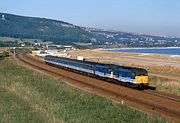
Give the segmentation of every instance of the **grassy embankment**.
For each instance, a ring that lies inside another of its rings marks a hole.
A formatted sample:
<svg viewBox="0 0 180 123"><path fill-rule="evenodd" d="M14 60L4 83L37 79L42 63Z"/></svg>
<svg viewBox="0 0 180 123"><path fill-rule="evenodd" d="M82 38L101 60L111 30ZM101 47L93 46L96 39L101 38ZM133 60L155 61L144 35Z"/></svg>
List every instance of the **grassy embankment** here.
<svg viewBox="0 0 180 123"><path fill-rule="evenodd" d="M167 121L156 116L149 116L145 114L121 105L115 104L110 101L98 96L84 92L69 86L62 82L49 77L44 76L23 67L19 66L12 61L8 58L0 61L0 122L3 123L29 123L36 123L43 122L41 123L50 122L50 123L57 122L79 122L105 122L109 123L114 122L132 122L137 123L144 122L144 123L151 122L149 123L156 122L167 122Z"/></svg>

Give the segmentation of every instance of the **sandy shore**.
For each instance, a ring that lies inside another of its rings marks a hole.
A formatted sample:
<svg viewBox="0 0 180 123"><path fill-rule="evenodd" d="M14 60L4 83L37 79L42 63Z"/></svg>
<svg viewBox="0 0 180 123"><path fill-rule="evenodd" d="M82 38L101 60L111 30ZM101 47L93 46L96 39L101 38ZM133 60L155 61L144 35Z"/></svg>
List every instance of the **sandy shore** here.
<svg viewBox="0 0 180 123"><path fill-rule="evenodd" d="M91 51L98 51L111 50L115 50L128 49L179 49L180 47L145 47L147 48L140 47L130 48L126 47L128 48L125 47L123 48L98 48Z"/></svg>
<svg viewBox="0 0 180 123"><path fill-rule="evenodd" d="M92 50L90 51L98 51L111 52L112 49L112 51L117 50L132 50L147 49L180 49L180 47L155 47L153 48L116 48L108 49L100 48ZM113 52L116 53L124 53L135 54L143 56L154 55L159 55L169 57L180 57L180 55L175 55L165 54L151 53L140 53L126 52Z"/></svg>

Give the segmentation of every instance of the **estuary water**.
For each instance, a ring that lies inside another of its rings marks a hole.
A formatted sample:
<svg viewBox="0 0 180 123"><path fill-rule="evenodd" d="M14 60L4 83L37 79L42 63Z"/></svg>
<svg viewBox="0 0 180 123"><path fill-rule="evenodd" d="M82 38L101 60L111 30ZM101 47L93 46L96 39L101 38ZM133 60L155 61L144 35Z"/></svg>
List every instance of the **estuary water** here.
<svg viewBox="0 0 180 123"><path fill-rule="evenodd" d="M175 55L180 56L180 48L138 48L140 49L136 48L134 49L123 49L109 50L104 50L102 51L113 52L122 52L133 53L148 54L160 54L171 55Z"/></svg>

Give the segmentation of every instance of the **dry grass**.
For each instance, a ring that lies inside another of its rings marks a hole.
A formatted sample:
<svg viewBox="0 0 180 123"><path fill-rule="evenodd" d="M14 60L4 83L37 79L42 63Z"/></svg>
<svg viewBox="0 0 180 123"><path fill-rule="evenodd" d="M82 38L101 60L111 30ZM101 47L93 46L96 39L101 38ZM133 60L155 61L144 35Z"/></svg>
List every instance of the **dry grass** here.
<svg viewBox="0 0 180 123"><path fill-rule="evenodd" d="M155 86L158 91L160 91L176 95L180 96L180 81L176 80L172 80L168 78L154 76L150 76L150 82L149 80L150 85Z"/></svg>

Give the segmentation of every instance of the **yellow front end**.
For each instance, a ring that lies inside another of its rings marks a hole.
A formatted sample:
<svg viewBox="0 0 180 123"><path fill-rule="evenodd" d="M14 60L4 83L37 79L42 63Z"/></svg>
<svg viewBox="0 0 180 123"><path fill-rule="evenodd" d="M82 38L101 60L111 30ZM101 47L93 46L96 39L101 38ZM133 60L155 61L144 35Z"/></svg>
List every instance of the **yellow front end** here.
<svg viewBox="0 0 180 123"><path fill-rule="evenodd" d="M37 55L37 52L33 51L32 50L32 55L35 56Z"/></svg>
<svg viewBox="0 0 180 123"><path fill-rule="evenodd" d="M135 84L148 84L148 76L136 76L135 79Z"/></svg>

